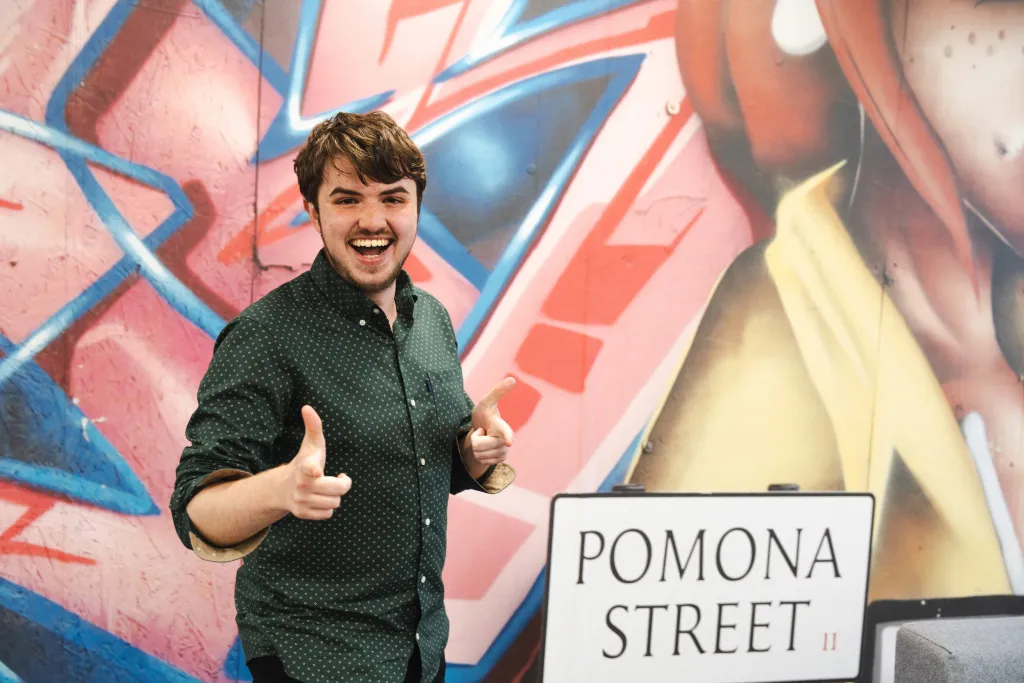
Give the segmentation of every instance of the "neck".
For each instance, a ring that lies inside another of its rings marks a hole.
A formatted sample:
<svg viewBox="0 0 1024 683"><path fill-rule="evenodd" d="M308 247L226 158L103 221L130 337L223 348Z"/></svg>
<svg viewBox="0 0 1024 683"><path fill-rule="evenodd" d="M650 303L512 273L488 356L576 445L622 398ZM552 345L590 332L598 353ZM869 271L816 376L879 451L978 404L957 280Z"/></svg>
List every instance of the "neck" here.
<svg viewBox="0 0 1024 683"><path fill-rule="evenodd" d="M397 307L395 301L395 295L397 287L397 279L383 289L370 291L360 290L382 310L392 326L397 318ZM329 251L325 248L323 252L331 268L343 279L347 280L358 288L358 285L345 275L335 262Z"/></svg>
<svg viewBox="0 0 1024 683"><path fill-rule="evenodd" d="M374 302L384 313L392 326L397 317L397 309L395 300L396 286L396 282L392 282L389 286L384 289L371 292L364 292L364 294Z"/></svg>

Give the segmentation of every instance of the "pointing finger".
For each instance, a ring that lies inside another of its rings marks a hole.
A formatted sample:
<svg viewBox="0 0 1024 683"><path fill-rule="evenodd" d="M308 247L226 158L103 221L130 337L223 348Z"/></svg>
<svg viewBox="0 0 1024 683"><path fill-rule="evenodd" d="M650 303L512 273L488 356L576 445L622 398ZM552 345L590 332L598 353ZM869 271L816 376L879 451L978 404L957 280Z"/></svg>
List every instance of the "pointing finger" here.
<svg viewBox="0 0 1024 683"><path fill-rule="evenodd" d="M498 401L502 398L515 386L516 382L515 378L511 377L507 377L502 380L479 402L478 407L485 408L492 408L497 406Z"/></svg>
<svg viewBox="0 0 1024 683"><path fill-rule="evenodd" d="M341 502L341 497L337 495L312 494L305 502L305 507L311 510L328 510L338 508Z"/></svg>
<svg viewBox="0 0 1024 683"><path fill-rule="evenodd" d="M504 441L505 446L511 446L513 439L513 431L506 421L499 417L495 417L489 426L487 432L489 436L496 437Z"/></svg>
<svg viewBox="0 0 1024 683"><path fill-rule="evenodd" d="M329 496L343 496L351 489L352 483L351 479L344 473L336 477L330 476L319 478L311 489L312 493Z"/></svg>

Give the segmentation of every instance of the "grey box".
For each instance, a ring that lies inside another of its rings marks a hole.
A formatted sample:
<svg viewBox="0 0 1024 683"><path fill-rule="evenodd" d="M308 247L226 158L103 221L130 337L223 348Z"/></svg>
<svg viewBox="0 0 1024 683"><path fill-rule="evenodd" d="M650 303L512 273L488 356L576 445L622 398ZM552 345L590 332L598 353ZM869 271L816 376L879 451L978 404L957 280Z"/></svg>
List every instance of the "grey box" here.
<svg viewBox="0 0 1024 683"><path fill-rule="evenodd" d="M906 623L899 629L896 640L895 673L894 683L1024 683L1024 617L968 618L939 619Z"/></svg>

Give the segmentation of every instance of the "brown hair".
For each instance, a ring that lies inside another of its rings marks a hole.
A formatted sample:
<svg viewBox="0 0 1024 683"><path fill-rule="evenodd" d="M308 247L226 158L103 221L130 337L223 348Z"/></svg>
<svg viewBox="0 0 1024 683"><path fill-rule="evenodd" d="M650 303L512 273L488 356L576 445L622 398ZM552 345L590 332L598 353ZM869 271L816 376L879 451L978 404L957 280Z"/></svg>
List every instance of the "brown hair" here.
<svg viewBox="0 0 1024 683"><path fill-rule="evenodd" d="M425 161L421 152L405 131L387 114L380 110L365 114L339 113L316 125L310 133L304 146L294 160L294 169L302 197L318 210L317 197L328 164L340 156L349 159L362 183L372 181L389 184L407 177L415 182L417 189L417 210L421 205L426 183Z"/></svg>

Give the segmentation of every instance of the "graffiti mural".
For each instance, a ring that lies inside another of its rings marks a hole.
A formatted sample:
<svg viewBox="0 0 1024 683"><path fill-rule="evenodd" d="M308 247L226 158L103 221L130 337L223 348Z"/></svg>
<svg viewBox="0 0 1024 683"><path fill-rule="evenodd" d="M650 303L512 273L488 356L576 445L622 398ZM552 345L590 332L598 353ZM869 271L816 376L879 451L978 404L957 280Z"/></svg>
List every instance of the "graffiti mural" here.
<svg viewBox="0 0 1024 683"><path fill-rule="evenodd" d="M456 324L470 393L477 394L507 372L520 378L505 410L517 431L519 484L511 496L452 500L447 583L453 631L448 653L452 680L517 680L535 659L549 496L562 489L594 489L620 481L684 335L719 273L752 238L745 218L722 182L707 173L711 160L700 126L684 96L673 49L674 1L422 1L16 0L0 9L2 250L0 474L0 678L25 681L246 681L233 620L233 567L200 562L177 543L165 511L187 419L217 331L245 305L308 267L318 245L296 188L290 162L312 124L334 111L384 108L411 131L427 155L431 180L409 273L447 305ZM686 291L669 310L661 310L662 292L682 282Z"/></svg>
<svg viewBox="0 0 1024 683"><path fill-rule="evenodd" d="M772 483L799 483L803 488L872 491L878 504L869 600L897 601L1024 593L1024 470L1020 291L1024 266L1020 258L1024 220L1015 194L1024 170L1021 101L1004 95L1024 70L1024 5L1008 2L901 0L680 1L677 17L677 53L687 98L701 118L716 164L752 208L774 217L770 234L743 251L723 272L645 436L652 452L637 459L630 478L653 489L762 490Z"/></svg>
<svg viewBox="0 0 1024 683"><path fill-rule="evenodd" d="M1012 191L1020 185L1022 136L1014 76L1024 67L1024 12L1019 4L993 1L878 0L856 17L838 0L277 0L11 0L0 5L0 602L0 681L249 681L234 628L233 566L203 562L180 546L166 511L185 428L216 334L241 308L308 267L320 243L303 210L290 162L313 124L336 111L385 110L410 131L427 156L429 179L409 274L446 304L456 325L469 393L477 397L508 372L519 379L502 410L516 432L517 485L501 496L452 499L445 580L452 633L447 654L451 681L534 681L550 496L557 492L604 490L629 479L655 489L763 489L770 483L874 491L880 502L871 599L945 598L1024 591L1021 386L1024 361L1017 317L1023 220Z"/></svg>

